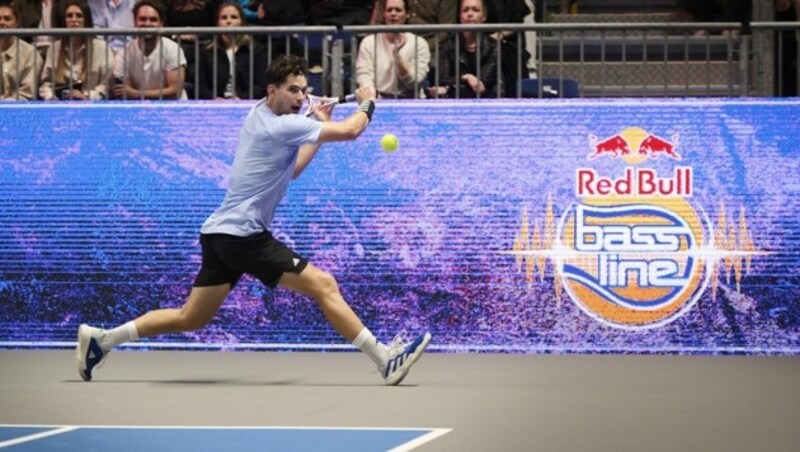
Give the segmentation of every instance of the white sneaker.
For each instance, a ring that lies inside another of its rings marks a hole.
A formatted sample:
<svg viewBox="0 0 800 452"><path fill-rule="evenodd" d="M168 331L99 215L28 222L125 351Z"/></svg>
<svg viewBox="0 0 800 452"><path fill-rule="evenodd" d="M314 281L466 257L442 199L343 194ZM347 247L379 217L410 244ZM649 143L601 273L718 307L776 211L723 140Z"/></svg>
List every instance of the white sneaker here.
<svg viewBox="0 0 800 452"><path fill-rule="evenodd" d="M397 385L405 378L411 367L419 358L423 354L431 339L431 333L425 332L409 344L401 333L397 335L389 346L389 356L387 362L384 367L380 369L387 385Z"/></svg>
<svg viewBox="0 0 800 452"><path fill-rule="evenodd" d="M109 352L103 350L100 345L100 341L102 337L102 330L85 324L79 326L78 335L78 342L76 350L76 362L79 374L84 381L91 381L93 368L102 364L106 358Z"/></svg>

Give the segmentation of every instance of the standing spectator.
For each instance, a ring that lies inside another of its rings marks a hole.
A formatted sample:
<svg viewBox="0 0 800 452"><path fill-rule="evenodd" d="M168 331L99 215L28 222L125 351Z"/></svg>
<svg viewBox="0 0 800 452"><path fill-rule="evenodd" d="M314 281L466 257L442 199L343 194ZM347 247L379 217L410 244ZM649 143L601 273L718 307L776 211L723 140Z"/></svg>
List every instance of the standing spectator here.
<svg viewBox="0 0 800 452"><path fill-rule="evenodd" d="M63 11L63 6L60 0L14 0L12 3L16 6L19 13L19 28L38 28L44 30L58 27L59 19L63 20L63 16L57 17L61 14L57 11ZM25 38L26 41L33 43L43 57L49 49L53 40L51 36L43 34L37 36L33 39Z"/></svg>
<svg viewBox="0 0 800 452"><path fill-rule="evenodd" d="M35 81L41 67L41 60L34 46L11 35L0 36L0 100L33 100L35 95ZM14 29L19 28L19 9L8 4L0 4L0 29Z"/></svg>
<svg viewBox="0 0 800 452"><path fill-rule="evenodd" d="M776 93L780 96L798 96L797 80L798 76L798 31L793 29L787 30L779 30L776 34L775 53L775 72ZM800 21L800 0L775 0L775 20L781 22L787 22Z"/></svg>
<svg viewBox="0 0 800 452"><path fill-rule="evenodd" d="M500 48L497 41L489 37L488 33L477 33L469 31L462 32L443 43L438 67L439 73L439 85L430 87L429 92L430 97L496 97L503 94L502 87L498 82L498 69L497 65ZM486 22L486 12L483 0L462 0L459 17L462 24L481 24Z"/></svg>
<svg viewBox="0 0 800 452"><path fill-rule="evenodd" d="M52 52L48 52L42 75L42 84L39 88L39 97L45 100L63 99L94 100L105 99L108 95L106 82L109 74L108 68L113 59L104 40L92 36L75 35L59 37ZM59 12L65 19L66 28L93 28L92 12L85 0L68 0L60 5L64 10Z"/></svg>
<svg viewBox="0 0 800 452"><path fill-rule="evenodd" d="M217 11L221 3L220 0L167 0L166 6L167 12L165 26L172 27L211 27L215 25ZM197 60L203 44L211 40L211 36L201 36L194 33L183 33L172 38L180 44L187 62L186 78L187 84L187 90L189 84L194 82L197 69ZM190 91L189 98L196 98L196 93Z"/></svg>
<svg viewBox="0 0 800 452"><path fill-rule="evenodd" d="M311 0L310 4L309 13L307 18L309 25L333 25L338 26L361 25L366 25L370 23L370 18L373 5L372 0Z"/></svg>
<svg viewBox="0 0 800 452"><path fill-rule="evenodd" d="M517 98L518 79L523 78L528 78L528 65L530 54L526 47L525 33L505 30L491 33L490 37L498 41L501 48L501 61L505 96ZM503 24L508 23L517 23L522 24L525 18L531 12L525 0L496 0L486 2L487 12L487 23Z"/></svg>
<svg viewBox="0 0 800 452"><path fill-rule="evenodd" d="M409 10L413 12L410 17L407 23L411 25L443 25L456 24L458 17L458 0L411 0ZM449 34L445 32L441 33L432 33L422 34L428 43L432 53L435 52L436 46L449 38ZM372 12L370 23L374 25L378 24L383 16L383 12L385 9L385 0L376 0Z"/></svg>
<svg viewBox="0 0 800 452"><path fill-rule="evenodd" d="M201 99L258 99L264 97L266 93L265 73L268 61L264 47L250 36L244 35L219 34L215 42L207 44L200 55L199 66L199 94ZM243 10L237 3L227 3L220 6L217 13L217 27L240 27L245 25ZM250 62L252 57L253 64L252 72ZM252 85L250 81L251 72L253 77Z"/></svg>
<svg viewBox="0 0 800 452"><path fill-rule="evenodd" d="M414 98L418 96L419 83L425 79L429 70L430 54L427 42L422 38L411 33L388 32L370 35L364 38L359 47L356 65L356 74L358 86L374 86L382 98ZM385 0L384 23L394 27L405 24L410 12L408 8L409 0Z"/></svg>
<svg viewBox="0 0 800 452"><path fill-rule="evenodd" d="M111 30L125 28L134 28L133 11L136 0L89 0L89 4L92 11L93 20L95 27L107 29ZM106 40L110 49L116 54L120 52L126 45L132 41L132 37L124 35L107 35Z"/></svg>
<svg viewBox="0 0 800 452"><path fill-rule="evenodd" d="M137 36L124 50L116 55L114 72L115 80L113 87L114 97L120 99L188 99L183 87L184 83L186 61L182 50L178 44L168 38L155 34ZM156 0L138 0L133 10L136 28L162 28L165 14L165 6Z"/></svg>

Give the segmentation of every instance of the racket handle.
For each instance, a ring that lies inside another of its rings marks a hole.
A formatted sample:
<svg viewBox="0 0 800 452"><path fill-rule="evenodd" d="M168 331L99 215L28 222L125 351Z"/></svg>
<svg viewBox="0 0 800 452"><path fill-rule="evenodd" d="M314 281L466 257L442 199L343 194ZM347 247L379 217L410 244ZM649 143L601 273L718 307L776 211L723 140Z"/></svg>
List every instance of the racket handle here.
<svg viewBox="0 0 800 452"><path fill-rule="evenodd" d="M344 103L353 102L357 99L355 94L347 94L349 95L344 95L339 97L338 103Z"/></svg>

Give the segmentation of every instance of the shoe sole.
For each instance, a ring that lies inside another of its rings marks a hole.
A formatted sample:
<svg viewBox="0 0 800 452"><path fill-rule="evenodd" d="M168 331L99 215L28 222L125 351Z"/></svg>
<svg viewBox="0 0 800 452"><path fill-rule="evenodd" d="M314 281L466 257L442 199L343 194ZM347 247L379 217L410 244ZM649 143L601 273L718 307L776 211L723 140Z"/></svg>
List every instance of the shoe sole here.
<svg viewBox="0 0 800 452"><path fill-rule="evenodd" d="M432 336L430 333L426 333L423 340L417 348L400 367L400 369L394 374L397 375L397 379L392 381L386 380L386 385L397 385L401 383L417 360L421 357L431 340Z"/></svg>
<svg viewBox="0 0 800 452"><path fill-rule="evenodd" d="M92 337L90 333L87 331L88 327L87 325L80 325L78 332L78 343L76 353L76 361L78 372L81 377L84 381L91 381L91 376L86 373L86 354ZM85 330L87 334L83 334Z"/></svg>

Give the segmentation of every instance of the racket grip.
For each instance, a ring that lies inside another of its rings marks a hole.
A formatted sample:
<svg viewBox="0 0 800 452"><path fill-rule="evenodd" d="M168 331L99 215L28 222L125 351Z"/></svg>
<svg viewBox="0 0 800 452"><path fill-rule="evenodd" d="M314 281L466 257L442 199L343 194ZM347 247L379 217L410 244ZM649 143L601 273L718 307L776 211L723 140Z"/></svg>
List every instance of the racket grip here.
<svg viewBox="0 0 800 452"><path fill-rule="evenodd" d="M341 103L345 103L352 102L356 101L356 95L354 94L350 94L346 95L340 96L338 102Z"/></svg>

